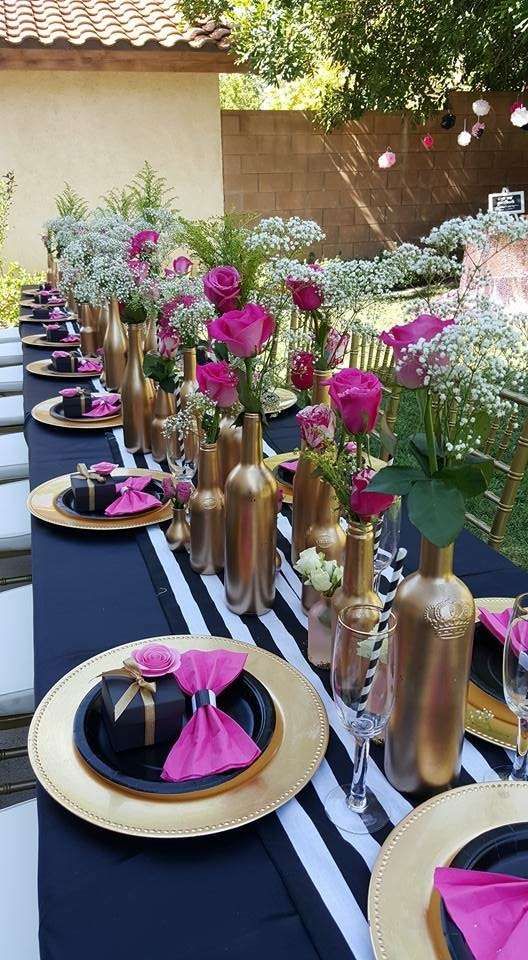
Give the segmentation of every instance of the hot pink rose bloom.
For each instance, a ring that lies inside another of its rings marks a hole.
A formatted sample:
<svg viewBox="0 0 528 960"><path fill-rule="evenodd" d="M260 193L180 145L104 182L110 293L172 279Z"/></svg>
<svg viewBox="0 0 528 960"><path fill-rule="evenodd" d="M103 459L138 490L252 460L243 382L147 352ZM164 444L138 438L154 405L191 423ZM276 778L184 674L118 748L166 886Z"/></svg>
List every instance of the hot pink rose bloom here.
<svg viewBox="0 0 528 960"><path fill-rule="evenodd" d="M370 468L365 468L353 476L350 497L350 508L352 512L359 516L361 520L369 521L372 517L380 515L391 506L395 499L394 495L383 493L374 492L370 493L366 489L376 472Z"/></svg>
<svg viewBox="0 0 528 960"><path fill-rule="evenodd" d="M216 306L221 313L235 309L237 305L241 289L241 278L239 272L233 266L220 266L212 269L203 277L203 282L204 292L207 299Z"/></svg>
<svg viewBox="0 0 528 960"><path fill-rule="evenodd" d="M238 399L237 389L238 383L238 377L225 361L208 363L198 366L196 375L200 391L205 394L221 408L231 407Z"/></svg>
<svg viewBox="0 0 528 960"><path fill-rule="evenodd" d="M406 348L411 345L421 340L427 342L440 333L454 322L454 320L443 320L435 315L422 314L408 324L394 326L389 331L385 331L380 334L380 341L392 347L396 362L395 379L398 384L410 389L415 389L423 386L426 370L421 368L418 357L415 353L406 358Z"/></svg>
<svg viewBox="0 0 528 960"><path fill-rule="evenodd" d="M181 340L178 331L172 329L167 325L159 327L157 339L157 345L160 356L168 359L172 359L176 356Z"/></svg>
<svg viewBox="0 0 528 960"><path fill-rule="evenodd" d="M335 416L332 410L324 404L308 406L295 415L300 426L301 436L308 446L313 449L317 449L323 446L324 444L333 440L335 431Z"/></svg>
<svg viewBox="0 0 528 960"><path fill-rule="evenodd" d="M312 353L304 351L297 351L292 358L290 378L293 386L300 390L306 390L312 388L314 377L314 357Z"/></svg>
<svg viewBox="0 0 528 960"><path fill-rule="evenodd" d="M208 325L208 332L210 338L224 343L233 355L243 358L253 357L260 352L275 330L275 321L261 305L248 302L242 310L232 310L213 320Z"/></svg>
<svg viewBox="0 0 528 960"><path fill-rule="evenodd" d="M193 484L189 481L181 481L176 484L176 498L182 506L186 504L190 498L194 490Z"/></svg>
<svg viewBox="0 0 528 960"><path fill-rule="evenodd" d="M319 309L323 302L323 295L317 285L306 280L299 280L288 276L285 283L286 287L290 290L294 304L301 310L306 311L313 311ZM310 268L316 271L321 271L322 268L317 264L309 264Z"/></svg>
<svg viewBox="0 0 528 960"><path fill-rule="evenodd" d="M334 328L330 328L327 335L324 346L324 351L328 366L331 369L339 365L343 362L349 342L349 335L346 333L341 333Z"/></svg>
<svg viewBox="0 0 528 960"><path fill-rule="evenodd" d="M337 372L328 380L330 397L333 405L339 412L348 431L353 434L369 433L374 429L382 397L382 384L374 374L353 368L347 368Z"/></svg>
<svg viewBox="0 0 528 960"><path fill-rule="evenodd" d="M156 245L159 239L159 232L152 230L143 230L134 235L130 240L129 245L129 257L134 258L141 254L146 244Z"/></svg>
<svg viewBox="0 0 528 960"><path fill-rule="evenodd" d="M136 649L132 652L132 656L138 665L142 674L146 677L153 677L162 676L173 672L179 667L181 659L180 653L174 649L163 644L158 644L154 643L144 647Z"/></svg>

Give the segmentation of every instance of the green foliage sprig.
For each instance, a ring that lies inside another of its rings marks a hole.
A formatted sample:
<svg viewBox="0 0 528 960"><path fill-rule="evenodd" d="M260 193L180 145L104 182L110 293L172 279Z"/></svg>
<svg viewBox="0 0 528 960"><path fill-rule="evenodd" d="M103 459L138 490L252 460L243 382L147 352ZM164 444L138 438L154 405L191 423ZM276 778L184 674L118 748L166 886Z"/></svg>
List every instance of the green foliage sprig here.
<svg viewBox="0 0 528 960"><path fill-rule="evenodd" d="M255 222L255 216L227 213L222 216L199 220L190 220L183 217L178 218L176 233L177 242L188 249L208 269L221 265L235 266L242 278L241 301L246 302L255 288L257 275L260 268L269 258L268 254L258 246L253 247L249 242L250 231Z"/></svg>
<svg viewBox="0 0 528 960"><path fill-rule="evenodd" d="M88 202L66 182L63 191L55 197L55 203L59 216L64 217L69 216L79 220L84 219L88 212Z"/></svg>

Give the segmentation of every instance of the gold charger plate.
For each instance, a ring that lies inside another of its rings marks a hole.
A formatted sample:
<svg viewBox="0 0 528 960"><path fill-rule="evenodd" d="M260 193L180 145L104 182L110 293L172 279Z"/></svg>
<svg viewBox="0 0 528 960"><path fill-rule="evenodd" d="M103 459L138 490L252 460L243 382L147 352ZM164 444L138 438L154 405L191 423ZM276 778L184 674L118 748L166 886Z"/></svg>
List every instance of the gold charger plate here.
<svg viewBox="0 0 528 960"><path fill-rule="evenodd" d="M68 429L85 429L90 430L107 428L112 429L122 425L122 414L121 407L118 414L114 416L96 419L90 418L71 418L65 419L54 416L50 409L62 400L61 396L57 396L36 405L32 408L31 414L35 420L46 425Z"/></svg>
<svg viewBox="0 0 528 960"><path fill-rule="evenodd" d="M283 502L290 505L293 501L293 485L278 477L278 468L285 462L292 460L297 460L299 456L298 450L272 456L265 459L264 463L274 475L284 494ZM386 466L386 462L375 457L371 457L372 465L376 471Z"/></svg>
<svg viewBox="0 0 528 960"><path fill-rule="evenodd" d="M51 362L49 358L44 359L31 362L26 365L26 370L31 373L40 376L62 379L96 379L100 378L101 374L90 372L85 373L70 371L58 372L49 368Z"/></svg>
<svg viewBox="0 0 528 960"><path fill-rule="evenodd" d="M36 776L46 791L71 812L93 824L116 832L145 837L174 838L211 834L235 828L254 821L278 808L298 793L314 774L323 758L328 740L328 721L322 702L313 687L300 673L279 657L239 641L209 636L186 635L154 638L117 647L85 661L60 680L40 703L32 720L28 740L29 757ZM82 761L73 744L72 727L75 712L82 699L93 686L102 672L113 667L139 645L154 642L166 643L181 650L193 648L208 650L220 647L248 653L246 669L263 683L272 697L279 723L280 741L266 763L253 776L241 777L228 789L212 794L173 797L133 793L99 777Z"/></svg>
<svg viewBox="0 0 528 960"><path fill-rule="evenodd" d="M274 391L278 398L278 409L274 409L269 415L272 417L277 415L285 411L295 405L297 401L297 395L289 389L277 387Z"/></svg>
<svg viewBox="0 0 528 960"><path fill-rule="evenodd" d="M33 489L28 496L27 505L32 515L48 523L78 530L91 530L115 532L117 530L127 530L162 522L172 517L172 505L170 500L164 505L133 516L118 518L97 519L88 517L72 516L62 512L57 505L57 497L70 487L70 473L52 479ZM162 480L169 475L161 471L154 471L137 468L119 468L114 476L118 476L125 472L127 476L150 476L154 479Z"/></svg>
<svg viewBox="0 0 528 960"><path fill-rule="evenodd" d="M450 960L450 954L442 932L440 916L440 897L433 889L433 876L436 866L447 866L466 844L484 832L511 823L526 822L528 806L528 783L501 781L461 787L430 799L410 813L391 833L384 843L374 866L369 889L368 912L375 960Z"/></svg>
<svg viewBox="0 0 528 960"><path fill-rule="evenodd" d="M50 320L45 318L38 319L33 317L29 315L19 315L19 323L46 324L50 322ZM66 322L71 322L76 319L71 315L63 321Z"/></svg>
<svg viewBox="0 0 528 960"><path fill-rule="evenodd" d="M515 749L517 738L517 721L515 716L508 708L505 703L489 695L471 681L468 690L465 727L466 731L486 741L508 749ZM482 608L498 613L513 605L513 598L499 597L475 599L478 620L478 610Z"/></svg>
<svg viewBox="0 0 528 960"><path fill-rule="evenodd" d="M28 346L46 349L53 351L63 349L69 350L78 349L80 346L80 337L77 343L52 342L46 340L44 335L38 334L34 335L28 335L21 338L22 343Z"/></svg>

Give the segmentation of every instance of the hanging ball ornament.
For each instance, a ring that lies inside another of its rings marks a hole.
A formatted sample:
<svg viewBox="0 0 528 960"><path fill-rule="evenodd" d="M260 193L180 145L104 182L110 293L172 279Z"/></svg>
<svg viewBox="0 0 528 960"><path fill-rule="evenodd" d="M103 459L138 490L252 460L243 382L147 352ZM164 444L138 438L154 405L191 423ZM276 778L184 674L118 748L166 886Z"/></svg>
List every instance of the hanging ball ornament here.
<svg viewBox="0 0 528 960"><path fill-rule="evenodd" d="M447 130L451 129L456 123L456 116L450 112L448 112L442 117L441 122L441 127Z"/></svg>
<svg viewBox="0 0 528 960"><path fill-rule="evenodd" d="M458 134L457 141L459 145L464 147L470 144L472 138L470 132L465 129Z"/></svg>
<svg viewBox="0 0 528 960"><path fill-rule="evenodd" d="M434 146L434 139L431 134L425 134L421 141L423 146L427 150L432 150Z"/></svg>
<svg viewBox="0 0 528 960"><path fill-rule="evenodd" d="M476 139L481 139L482 136L485 129L485 125L478 120L478 121L474 123L471 129L471 135Z"/></svg>
<svg viewBox="0 0 528 960"><path fill-rule="evenodd" d="M486 116L490 110L490 106L489 102L484 99L478 99L472 103L472 108L473 112L479 117Z"/></svg>
<svg viewBox="0 0 528 960"><path fill-rule="evenodd" d="M379 156L378 161L378 165L380 169L388 169L392 167L396 162L396 155L388 148L383 154Z"/></svg>
<svg viewBox="0 0 528 960"><path fill-rule="evenodd" d="M519 128L524 127L528 122L528 109L524 106L518 106L511 114L511 123L515 126Z"/></svg>

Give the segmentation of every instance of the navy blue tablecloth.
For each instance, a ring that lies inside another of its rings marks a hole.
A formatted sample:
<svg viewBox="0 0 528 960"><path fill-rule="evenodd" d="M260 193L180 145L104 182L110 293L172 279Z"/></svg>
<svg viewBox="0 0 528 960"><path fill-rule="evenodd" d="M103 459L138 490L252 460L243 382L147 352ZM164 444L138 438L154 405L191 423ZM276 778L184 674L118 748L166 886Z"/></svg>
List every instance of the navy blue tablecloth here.
<svg viewBox="0 0 528 960"><path fill-rule="evenodd" d="M251 826L217 836L176 841L135 839L100 830L69 814L39 789L39 873L41 960L152 960L170 956L183 960L264 960L367 959L367 947L354 954L297 855L280 820L273 814ZM175 601L170 609L159 571L148 562L148 544L139 531L100 535L51 527L32 519L35 673L37 700L61 677L78 663L104 649L141 638L175 632L180 614ZM113 460L116 447L109 434L63 430L38 424L29 415L34 404L55 394L69 382L36 377L24 372L24 395L32 488L53 476L70 472L78 461ZM457 545L456 568L476 596L515 594L528 587L528 575L466 532ZM368 873L364 863L320 817L311 785L302 792L302 811L312 818L346 881L353 889L360 908L365 914ZM280 452L294 448L297 434L293 415L284 415L266 428L266 439ZM401 540L409 549L409 568L416 566L418 537L406 521ZM346 780L349 762L332 739L329 752L333 763ZM24 363L48 354L24 347ZM22 333L34 333L36 327L22 324ZM196 596L202 588L200 578L196 578ZM208 623L214 623L215 610L211 608ZM288 610L281 611L282 621L287 622Z"/></svg>

